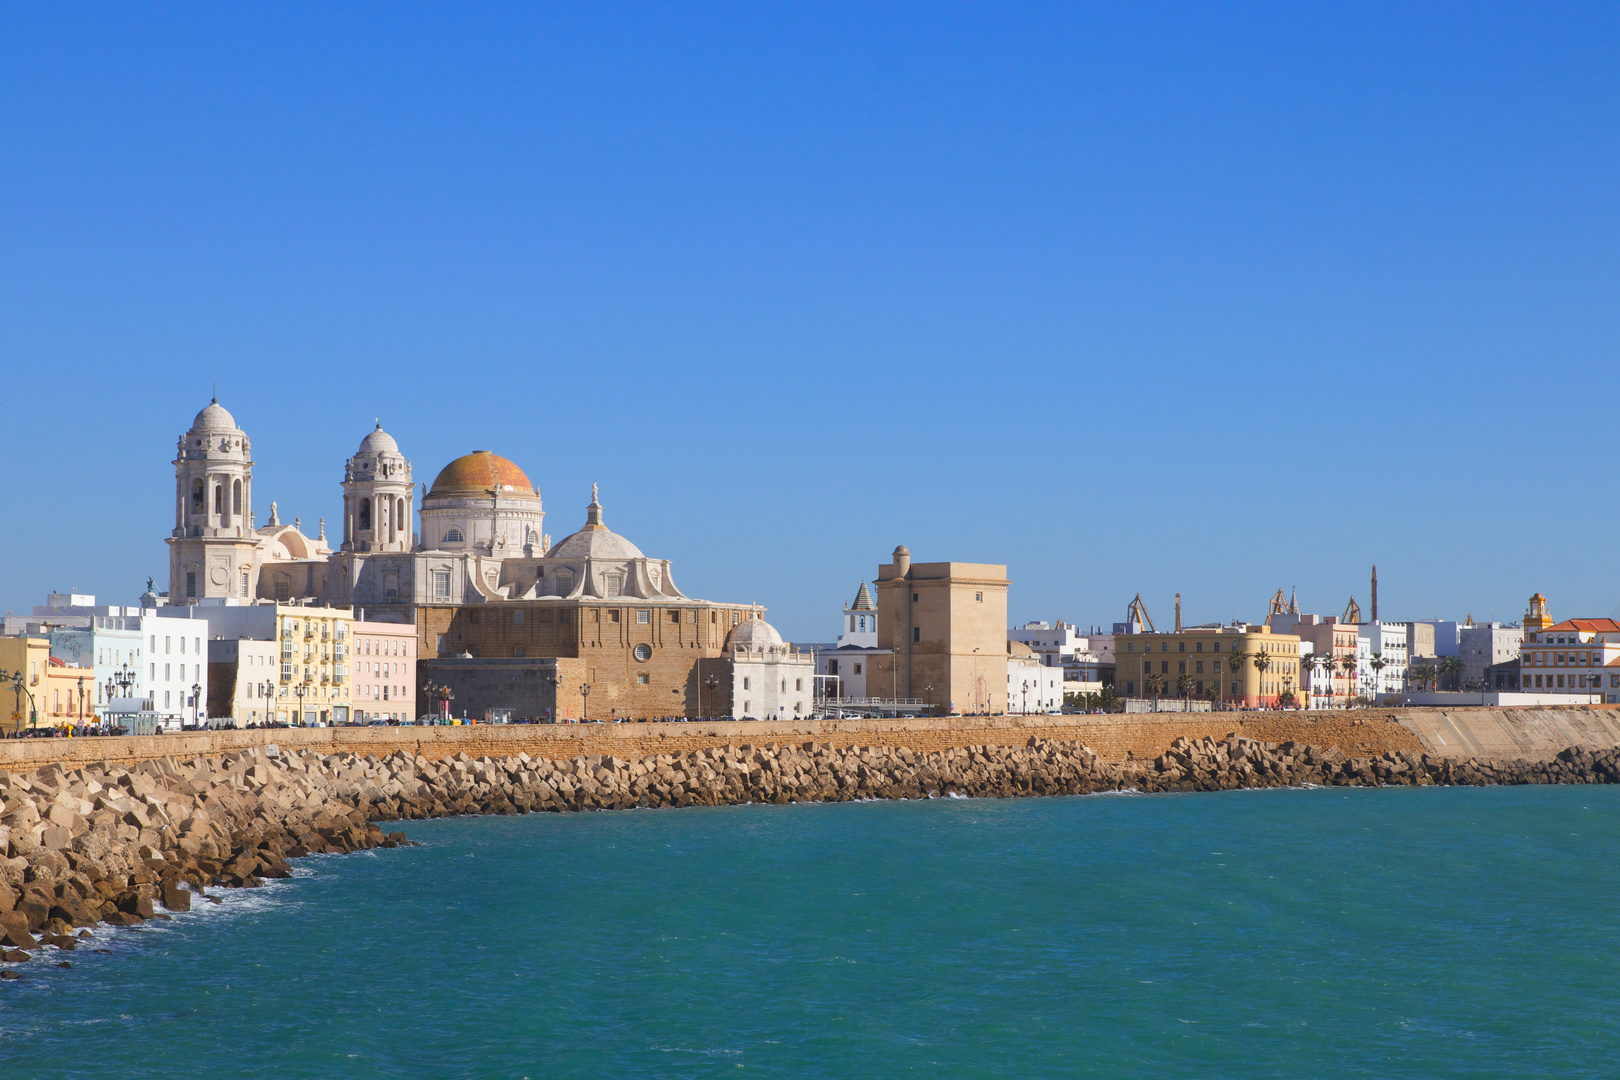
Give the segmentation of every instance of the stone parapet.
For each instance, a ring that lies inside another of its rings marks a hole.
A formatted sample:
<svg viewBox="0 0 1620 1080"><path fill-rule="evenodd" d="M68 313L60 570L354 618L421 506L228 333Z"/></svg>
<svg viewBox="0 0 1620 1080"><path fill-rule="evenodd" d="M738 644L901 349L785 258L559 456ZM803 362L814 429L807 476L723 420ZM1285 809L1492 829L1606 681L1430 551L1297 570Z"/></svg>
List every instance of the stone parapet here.
<svg viewBox="0 0 1620 1080"><path fill-rule="evenodd" d="M72 768L103 761L124 765L163 758L207 757L276 744L288 750L385 755L401 750L436 761L462 752L474 757L528 755L557 760L598 753L634 759L649 754L690 752L729 745L815 742L837 747L890 747L929 752L973 746L1022 746L1031 739L1080 742L1108 761L1152 759L1179 737L1220 739L1230 734L1263 742L1302 742L1359 757L1411 749L1442 757L1549 760L1566 746L1620 747L1620 711L1580 706L1530 709L1496 708L1052 716L943 717L790 721L740 721L551 725L478 725L459 727L348 727L178 733L151 736L0 741L0 770L33 768L52 763Z"/></svg>

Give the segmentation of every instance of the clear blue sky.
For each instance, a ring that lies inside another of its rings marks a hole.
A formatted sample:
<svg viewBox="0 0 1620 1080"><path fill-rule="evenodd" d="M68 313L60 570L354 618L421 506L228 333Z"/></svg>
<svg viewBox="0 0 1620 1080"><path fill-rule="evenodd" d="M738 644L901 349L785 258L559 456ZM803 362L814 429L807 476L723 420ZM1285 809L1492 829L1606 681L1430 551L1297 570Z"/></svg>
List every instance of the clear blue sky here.
<svg viewBox="0 0 1620 1080"><path fill-rule="evenodd" d="M554 538L573 531L598 480L610 525L674 567L688 594L765 604L790 638L830 638L838 609L900 542L919 559L1007 563L1012 617L1110 623L1139 589L1163 622L1179 589L1188 621L1261 616L1271 591L1297 585L1305 610L1338 611L1378 562L1385 617L1516 618L1532 590L1547 592L1555 616L1609 614L1620 597L1608 550L1620 524L1607 450L1616 397L1620 9L1613 5L573 5L390 5L10 5L0 12L0 353L4 376L0 607L23 610L69 585L126 602L166 570L174 443L213 387L254 439L256 506L336 525L342 464L379 414L426 480L465 450L491 448L519 462L541 488Z"/></svg>

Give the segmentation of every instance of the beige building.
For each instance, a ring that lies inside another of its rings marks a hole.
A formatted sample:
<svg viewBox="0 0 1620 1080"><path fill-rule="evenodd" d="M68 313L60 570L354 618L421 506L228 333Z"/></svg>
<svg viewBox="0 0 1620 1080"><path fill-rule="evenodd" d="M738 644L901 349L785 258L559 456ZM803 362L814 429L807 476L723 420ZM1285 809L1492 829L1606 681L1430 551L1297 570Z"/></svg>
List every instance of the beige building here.
<svg viewBox="0 0 1620 1080"><path fill-rule="evenodd" d="M1197 697L1216 699L1251 708L1276 706L1285 694L1301 698L1300 637L1272 633L1260 627L1237 627L1187 630L1181 633L1116 634L1115 638L1116 692L1122 697Z"/></svg>
<svg viewBox="0 0 1620 1080"><path fill-rule="evenodd" d="M212 720L222 723L234 722L237 726L260 725L274 720L279 692L278 643L273 640L211 638L208 643L209 694L207 715Z"/></svg>
<svg viewBox="0 0 1620 1080"><path fill-rule="evenodd" d="M352 623L351 666L352 699L358 720L407 720L416 718L417 656L417 639L414 625L359 620Z"/></svg>
<svg viewBox="0 0 1620 1080"><path fill-rule="evenodd" d="M921 700L933 712L998 714L1008 711L1006 624L1008 582L1004 565L946 562L913 564L907 547L898 546L890 564L880 566L877 581L878 647L891 650L891 657L867 677L868 693L896 698Z"/></svg>

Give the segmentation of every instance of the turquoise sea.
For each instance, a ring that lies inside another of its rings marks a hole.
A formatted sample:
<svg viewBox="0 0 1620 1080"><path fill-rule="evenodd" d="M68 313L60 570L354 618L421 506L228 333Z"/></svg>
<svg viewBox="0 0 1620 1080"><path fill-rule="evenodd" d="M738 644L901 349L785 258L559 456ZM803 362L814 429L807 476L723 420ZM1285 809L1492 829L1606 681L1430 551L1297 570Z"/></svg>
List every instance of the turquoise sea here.
<svg viewBox="0 0 1620 1080"><path fill-rule="evenodd" d="M1215 794L744 807L442 820L410 827L421 848L305 860L297 877L140 929L102 933L63 970L32 961L25 980L0 985L0 1077L402 1077L1612 1077L1620 1073L1620 788L1293 790Z"/></svg>

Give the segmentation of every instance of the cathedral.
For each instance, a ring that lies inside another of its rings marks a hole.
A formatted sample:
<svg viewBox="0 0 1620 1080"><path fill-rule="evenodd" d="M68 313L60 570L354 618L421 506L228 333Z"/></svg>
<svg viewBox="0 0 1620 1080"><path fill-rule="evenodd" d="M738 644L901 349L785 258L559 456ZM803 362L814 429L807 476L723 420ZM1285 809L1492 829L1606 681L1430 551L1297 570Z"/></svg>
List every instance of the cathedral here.
<svg viewBox="0 0 1620 1080"><path fill-rule="evenodd" d="M707 698L699 683L699 661L735 656L732 629L753 620L744 636L751 642L773 637L754 605L716 603L687 597L676 585L669 561L646 556L634 543L609 529L595 485L580 528L555 544L545 532L541 493L518 465L490 451L478 450L451 461L418 493L410 462L379 422L344 464L339 544L330 547L325 517L310 538L299 519L283 524L274 501L262 526L253 507L251 441L217 399L205 407L178 441L175 522L170 538L170 604L309 603L353 609L366 620L415 624L422 677L433 679L432 659L555 660L548 679L556 716L586 707L622 716L700 715L754 701L755 674L746 677L748 695L710 684ZM807 713L811 699L807 686L803 698L788 694L794 712ZM779 673L772 685L794 685ZM783 661L795 651L782 644Z"/></svg>

